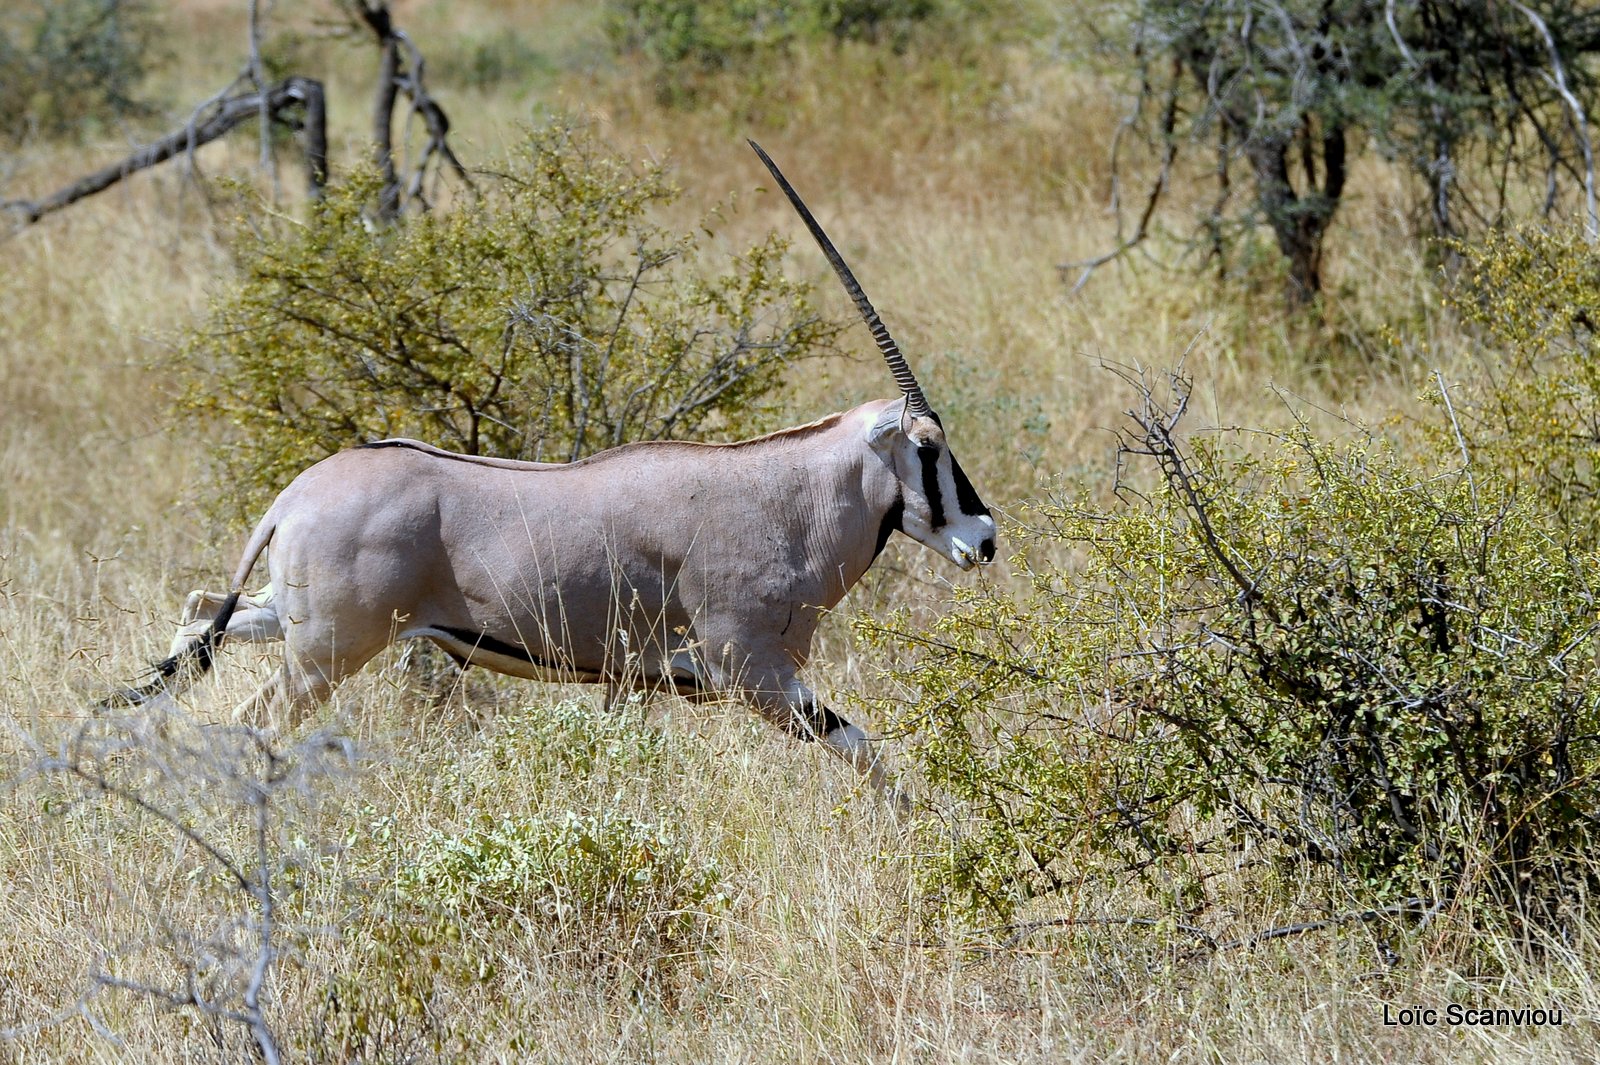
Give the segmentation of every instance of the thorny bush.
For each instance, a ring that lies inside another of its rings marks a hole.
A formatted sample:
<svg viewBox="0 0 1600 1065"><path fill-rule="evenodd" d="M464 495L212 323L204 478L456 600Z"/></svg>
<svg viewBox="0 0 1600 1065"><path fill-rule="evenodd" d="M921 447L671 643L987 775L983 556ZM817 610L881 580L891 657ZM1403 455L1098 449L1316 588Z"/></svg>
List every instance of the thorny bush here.
<svg viewBox="0 0 1600 1065"><path fill-rule="evenodd" d="M1011 916L1031 897L1069 894L1084 880L1135 881L1166 917L1194 920L1206 911L1211 877L1251 875L1263 886L1322 872L1332 905L1384 907L1417 898L1496 903L1533 925L1558 922L1594 880L1600 732L1595 681L1595 559L1566 552L1540 509L1523 503L1494 472L1450 454L1415 461L1366 436L1330 444L1301 427L1263 450L1226 436L1184 446L1175 438L1186 386L1178 379L1173 399L1158 400L1146 384L1123 450L1156 472L1150 491L1123 490L1109 507L1067 485L1036 504L1007 532L1026 593L988 582L965 590L897 680L917 698L881 711L909 736L912 758L939 798L921 868L938 901L970 917ZM904 626L864 621L869 636L900 640Z"/></svg>
<svg viewBox="0 0 1600 1065"><path fill-rule="evenodd" d="M89 961L79 1002L40 1027L91 1014L97 999L119 993L145 1002L135 1013L161 1008L180 1012L222 1057L276 1062L287 1028L273 975L284 959L297 956L321 933L314 886L323 857L308 842L325 815L325 808L356 775L364 756L351 740L335 732L317 732L286 744L251 729L213 725L191 717L174 705L155 705L83 718L50 743L38 737L30 770L15 781L14 800L32 799L44 815L59 820L59 839L93 839L91 851L104 896L82 930L81 954Z"/></svg>
<svg viewBox="0 0 1600 1065"><path fill-rule="evenodd" d="M778 408L776 391L790 362L827 352L839 328L813 311L806 288L781 274L784 243L773 236L752 247L727 274L705 278L695 268L697 237L663 230L651 217L678 194L660 165L635 166L605 150L584 130L558 124L536 131L498 173L480 176L481 195L441 210L377 226L366 217L377 179L357 176L313 206L303 223L255 213L234 238L242 279L217 300L181 355L182 409L214 417L230 428L216 447L218 472L246 513L306 465L342 448L382 437L415 436L460 452L565 462L633 439L732 437L767 428Z"/></svg>
<svg viewBox="0 0 1600 1065"><path fill-rule="evenodd" d="M1527 501L1544 509L1575 547L1593 549L1600 541L1600 250L1576 225L1549 230L1531 227L1492 236L1480 244L1456 246L1463 262L1451 298L1456 307L1483 332L1485 354L1479 376L1461 398L1462 427L1473 456L1501 470Z"/></svg>

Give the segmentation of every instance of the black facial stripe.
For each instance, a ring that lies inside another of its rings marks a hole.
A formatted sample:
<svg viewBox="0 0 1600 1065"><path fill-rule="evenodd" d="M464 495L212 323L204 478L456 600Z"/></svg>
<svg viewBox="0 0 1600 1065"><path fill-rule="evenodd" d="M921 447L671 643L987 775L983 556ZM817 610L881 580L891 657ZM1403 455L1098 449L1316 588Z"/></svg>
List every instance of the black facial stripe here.
<svg viewBox="0 0 1600 1065"><path fill-rule="evenodd" d="M990 512L977 493L952 453L951 463L958 505L962 513L968 516L989 516Z"/></svg>
<svg viewBox="0 0 1600 1065"><path fill-rule="evenodd" d="M902 531L904 508L904 501L902 496L897 492L894 502L886 512L880 524L873 554L874 561L885 547L890 536L897 531Z"/></svg>
<svg viewBox="0 0 1600 1065"><path fill-rule="evenodd" d="M925 445L917 447L917 453L921 463L924 494L928 503L930 529L937 530L945 525L944 511L938 475L938 463L941 451L938 447Z"/></svg>

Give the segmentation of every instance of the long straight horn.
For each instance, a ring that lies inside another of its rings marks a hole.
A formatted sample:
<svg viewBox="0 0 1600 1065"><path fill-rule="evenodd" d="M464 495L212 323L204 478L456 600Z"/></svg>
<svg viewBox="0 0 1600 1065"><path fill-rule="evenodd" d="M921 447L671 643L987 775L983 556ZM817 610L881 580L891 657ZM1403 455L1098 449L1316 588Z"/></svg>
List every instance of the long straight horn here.
<svg viewBox="0 0 1600 1065"><path fill-rule="evenodd" d="M753 139L748 142L772 175L806 225L858 308L890 370L906 398L906 410L914 416L927 416L931 410L914 376L901 352L850 269L807 207L766 152Z"/></svg>

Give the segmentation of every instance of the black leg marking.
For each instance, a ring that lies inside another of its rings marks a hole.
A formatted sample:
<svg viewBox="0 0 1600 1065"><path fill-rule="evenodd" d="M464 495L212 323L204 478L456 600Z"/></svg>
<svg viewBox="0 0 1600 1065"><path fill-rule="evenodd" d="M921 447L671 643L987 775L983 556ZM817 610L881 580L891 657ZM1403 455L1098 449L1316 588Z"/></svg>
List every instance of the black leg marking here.
<svg viewBox="0 0 1600 1065"><path fill-rule="evenodd" d="M803 742L813 742L848 724L845 720L829 708L812 705L802 709L792 710L784 728L786 732Z"/></svg>

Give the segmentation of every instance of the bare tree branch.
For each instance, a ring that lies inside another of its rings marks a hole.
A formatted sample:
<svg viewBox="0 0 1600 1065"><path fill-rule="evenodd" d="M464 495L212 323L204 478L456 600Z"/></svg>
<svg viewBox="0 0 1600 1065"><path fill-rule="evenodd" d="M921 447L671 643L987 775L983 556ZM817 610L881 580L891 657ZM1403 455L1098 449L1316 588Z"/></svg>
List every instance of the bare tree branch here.
<svg viewBox="0 0 1600 1065"><path fill-rule="evenodd" d="M436 157L448 164L467 187L476 189L467 172L448 144L449 121L444 111L427 90L424 81L424 59L418 46L394 24L387 0L353 0L351 7L376 39L381 52L378 80L372 115L374 157L382 182L378 208L379 218L392 219L398 215L405 202L416 201L426 209L428 205L421 191L429 162ZM410 114L421 116L429 139L403 185L395 164L393 146L393 109L401 92L410 100ZM402 62L401 47L405 47L406 61Z"/></svg>
<svg viewBox="0 0 1600 1065"><path fill-rule="evenodd" d="M1136 119L1136 115L1131 115L1121 123L1113 139L1112 156L1112 206L1117 215L1118 243L1113 249L1092 259L1062 264L1057 269L1063 273L1075 270L1081 271L1070 292L1075 294L1085 285L1094 270L1119 258L1140 244L1147 237L1150 222L1169 181L1178 146L1177 139L1173 136L1176 122L1181 61L1175 58L1172 65L1171 83L1164 103L1161 121L1163 152L1159 172L1151 187L1133 233L1130 237L1122 237L1120 197L1119 148L1122 137Z"/></svg>
<svg viewBox="0 0 1600 1065"><path fill-rule="evenodd" d="M1545 78L1558 93L1571 113L1574 133L1583 155L1586 216L1586 237L1591 244L1600 239L1600 218L1597 218L1593 152L1587 129L1586 115L1581 103L1569 88L1559 49L1547 24L1539 15L1518 0L1512 0L1512 5L1532 23L1543 40L1548 51L1553 74L1545 73Z"/></svg>
<svg viewBox="0 0 1600 1065"><path fill-rule="evenodd" d="M270 175L274 204L279 198L278 174L271 146L271 126L273 117L266 93L266 79L261 53L261 23L260 0L250 0L248 25L249 57L247 68L250 80L259 97L258 111L259 165L261 171Z"/></svg>
<svg viewBox="0 0 1600 1065"><path fill-rule="evenodd" d="M44 216L107 189L132 174L154 166L217 139L261 112L263 104L274 121L304 129L306 136L308 185L313 195L319 194L327 178L325 100L321 83L307 78L290 77L262 93L249 92L220 99L205 118L192 121L119 161L75 181L42 200L15 200L0 202L0 208L15 214L22 225L32 224ZM288 113L303 108L304 118L295 123Z"/></svg>
<svg viewBox="0 0 1600 1065"><path fill-rule="evenodd" d="M475 191L475 186L468 173L451 148L447 140L450 124L447 116L427 91L424 84L424 58L409 36L396 29L396 37L407 49L410 65L402 77L402 88L412 101L413 111L421 116L428 132L429 140L414 170L407 197L420 199L422 182L429 159L436 154L450 166L460 180Z"/></svg>
<svg viewBox="0 0 1600 1065"><path fill-rule="evenodd" d="M296 929L280 918L278 902L285 871L293 866L306 815L329 780L349 772L357 756L352 742L336 733L321 733L279 750L258 730L218 727L195 721L175 706L86 719L56 746L28 736L35 755L24 769L27 779L72 784L78 802L124 805L144 820L153 819L183 845L197 849L216 876L211 893L215 906L195 925L158 903L139 913L158 930L154 937L134 932L124 944L97 948L82 992L73 1003L32 1024L0 1029L0 1042L21 1039L80 1015L107 1039L117 1039L89 1010L89 1002L104 990L130 992L163 1009L195 1011L212 1020L233 1025L254 1045L253 1059L276 1065L285 1059L272 1019L269 982L283 953L279 942ZM161 898L169 885L153 878L141 898ZM164 964L150 967L138 955L151 948L162 951Z"/></svg>

